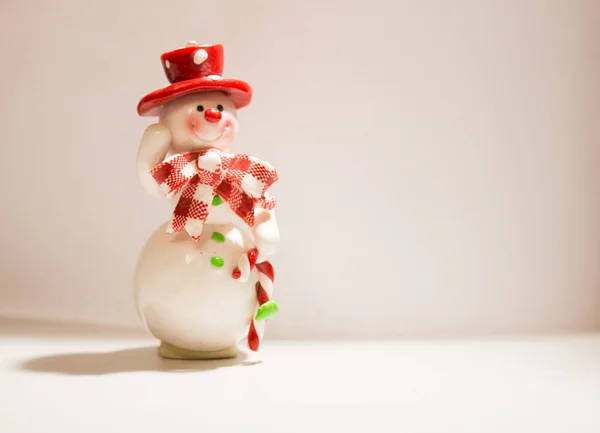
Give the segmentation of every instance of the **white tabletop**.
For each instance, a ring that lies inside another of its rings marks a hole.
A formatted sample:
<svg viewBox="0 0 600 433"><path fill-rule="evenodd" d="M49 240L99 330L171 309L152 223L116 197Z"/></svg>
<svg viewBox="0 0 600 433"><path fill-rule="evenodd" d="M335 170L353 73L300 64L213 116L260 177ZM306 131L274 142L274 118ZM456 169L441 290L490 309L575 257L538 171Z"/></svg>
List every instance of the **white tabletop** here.
<svg viewBox="0 0 600 433"><path fill-rule="evenodd" d="M0 320L0 433L83 432L238 431L249 432L336 432L340 431L385 432L493 432L600 433L600 334L466 340L287 342L266 341L258 354L242 354L238 359L221 361L174 361L160 359L156 352L156 342L141 334Z"/></svg>

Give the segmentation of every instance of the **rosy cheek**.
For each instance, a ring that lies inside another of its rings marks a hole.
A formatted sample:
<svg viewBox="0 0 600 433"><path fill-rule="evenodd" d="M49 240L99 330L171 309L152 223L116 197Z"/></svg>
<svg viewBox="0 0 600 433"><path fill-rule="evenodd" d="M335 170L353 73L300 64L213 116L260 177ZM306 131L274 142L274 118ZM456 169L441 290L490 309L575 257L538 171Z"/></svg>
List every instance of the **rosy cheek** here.
<svg viewBox="0 0 600 433"><path fill-rule="evenodd" d="M230 136L235 134L235 126L233 122L229 119L226 119L223 124L224 131L224 135L226 136Z"/></svg>
<svg viewBox="0 0 600 433"><path fill-rule="evenodd" d="M202 128L202 121L200 116L194 115L190 115L186 120L186 130L191 133L198 133Z"/></svg>

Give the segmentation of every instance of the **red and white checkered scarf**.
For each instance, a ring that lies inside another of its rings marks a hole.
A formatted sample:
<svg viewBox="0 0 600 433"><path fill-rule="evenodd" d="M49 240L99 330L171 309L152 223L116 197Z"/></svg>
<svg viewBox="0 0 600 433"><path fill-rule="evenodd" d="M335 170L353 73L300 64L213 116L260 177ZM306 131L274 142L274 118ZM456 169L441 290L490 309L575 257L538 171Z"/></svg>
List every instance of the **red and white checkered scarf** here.
<svg viewBox="0 0 600 433"><path fill-rule="evenodd" d="M243 154L227 154L215 149L206 149L199 152L182 153L174 155L152 169L150 173L167 197L172 197L181 192L167 232L179 232L186 230L194 240L198 241L208 215L209 207L215 194L219 195L242 220L252 227L254 223L254 207L269 209L275 208L275 199L265 196L267 189L278 180L278 173L267 163L251 156Z"/></svg>

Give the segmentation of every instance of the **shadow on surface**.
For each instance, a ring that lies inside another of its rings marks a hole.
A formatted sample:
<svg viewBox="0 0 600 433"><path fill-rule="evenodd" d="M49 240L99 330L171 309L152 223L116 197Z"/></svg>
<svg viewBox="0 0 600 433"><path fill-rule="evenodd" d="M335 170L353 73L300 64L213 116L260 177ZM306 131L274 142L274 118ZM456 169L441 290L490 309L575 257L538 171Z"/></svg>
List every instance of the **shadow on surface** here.
<svg viewBox="0 0 600 433"><path fill-rule="evenodd" d="M72 338L84 338L85 340L104 339L110 338L112 340L151 339L147 332L142 329L137 329L114 327L99 325L76 323L63 323L49 320L16 318L6 318L0 317L0 338L6 337L58 339L62 340Z"/></svg>
<svg viewBox="0 0 600 433"><path fill-rule="evenodd" d="M51 355L29 359L19 364L21 370L32 372L72 375L101 375L118 373L151 371L164 372L194 372L212 370L224 367L241 366L249 366L261 363L261 361L249 361L248 353L240 352L236 358L216 360L178 360L164 359L158 354L157 347L142 347L106 352L72 353Z"/></svg>

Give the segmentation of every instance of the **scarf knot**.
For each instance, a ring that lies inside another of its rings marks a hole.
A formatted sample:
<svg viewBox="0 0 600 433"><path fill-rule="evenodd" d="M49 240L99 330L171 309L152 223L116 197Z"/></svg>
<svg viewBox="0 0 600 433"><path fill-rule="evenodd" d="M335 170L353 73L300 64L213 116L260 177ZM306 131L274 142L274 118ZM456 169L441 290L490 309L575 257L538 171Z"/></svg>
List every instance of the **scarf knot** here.
<svg viewBox="0 0 600 433"><path fill-rule="evenodd" d="M213 149L206 149L201 151L175 154L152 169L150 173L163 193L170 198L180 194L167 230L169 233L187 231L193 240L199 240L205 222L209 214L209 207L215 195L219 195L243 221L250 226L254 226L254 210L258 207L272 210L275 206L275 199L266 196L266 192L271 185L278 180L278 174L271 165L257 158L244 154L229 154Z"/></svg>

